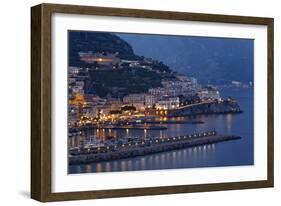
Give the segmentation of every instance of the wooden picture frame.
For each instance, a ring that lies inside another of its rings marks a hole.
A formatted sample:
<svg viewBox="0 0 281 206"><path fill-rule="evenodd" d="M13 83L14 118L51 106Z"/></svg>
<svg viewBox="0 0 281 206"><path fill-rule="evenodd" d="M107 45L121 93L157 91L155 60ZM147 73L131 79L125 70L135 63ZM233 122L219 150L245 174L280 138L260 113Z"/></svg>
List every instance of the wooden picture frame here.
<svg viewBox="0 0 281 206"><path fill-rule="evenodd" d="M272 18L221 15L192 13L160 11L112 8L69 5L47 4L41 4L31 8L31 198L43 202L102 198L168 194L196 192L228 190L258 188L273 187L274 177L274 146L273 142L274 128L274 116L273 64L273 45L274 23ZM118 189L87 191L71 192L53 193L51 188L52 184L51 139L51 121L52 123L51 104L52 95L51 90L51 80L52 76L51 71L51 27L52 29L51 16L55 13L60 13L86 15L94 15L120 17L133 17L138 18L178 20L200 22L215 22L239 24L264 25L267 27L267 77L268 81L267 98L268 107L267 140L267 180L224 183L185 185L177 186L173 185L167 186L129 189Z"/></svg>

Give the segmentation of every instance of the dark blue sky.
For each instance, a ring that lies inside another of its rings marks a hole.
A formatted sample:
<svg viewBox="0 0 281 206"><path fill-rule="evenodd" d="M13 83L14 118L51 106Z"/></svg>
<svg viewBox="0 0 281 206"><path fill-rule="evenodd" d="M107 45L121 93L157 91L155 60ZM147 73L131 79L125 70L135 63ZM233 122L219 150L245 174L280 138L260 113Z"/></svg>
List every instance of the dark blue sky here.
<svg viewBox="0 0 281 206"><path fill-rule="evenodd" d="M218 38L201 37L181 36L156 35L138 34L128 34L114 33L127 42L133 47L135 54L150 57L162 61L176 71L198 78L203 83L224 83L233 80L245 82L253 81L253 70L254 40L246 39Z"/></svg>

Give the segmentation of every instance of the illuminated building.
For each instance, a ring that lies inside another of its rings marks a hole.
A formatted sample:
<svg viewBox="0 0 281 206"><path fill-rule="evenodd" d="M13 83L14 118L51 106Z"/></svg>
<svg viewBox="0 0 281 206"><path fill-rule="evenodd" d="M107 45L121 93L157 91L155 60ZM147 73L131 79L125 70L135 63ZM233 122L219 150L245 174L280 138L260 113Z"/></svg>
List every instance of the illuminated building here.
<svg viewBox="0 0 281 206"><path fill-rule="evenodd" d="M79 119L79 106L77 105L69 105L68 108L68 124L70 127L77 126Z"/></svg>
<svg viewBox="0 0 281 206"><path fill-rule="evenodd" d="M98 65L105 66L118 66L120 62L120 58L116 56L119 54L117 53L109 53L105 52L99 53L94 53L90 51L88 52L79 52L80 60L90 64L93 63L97 63Z"/></svg>
<svg viewBox="0 0 281 206"><path fill-rule="evenodd" d="M218 90L215 87L209 86L205 87L203 87L198 93L199 98L202 100L210 100L208 99L215 100L221 100L220 94Z"/></svg>
<svg viewBox="0 0 281 206"><path fill-rule="evenodd" d="M132 105L136 107L138 111L139 110L144 110L145 98L145 94L141 94L143 93L139 94L132 94L126 95L123 99L123 103L130 105Z"/></svg>
<svg viewBox="0 0 281 206"><path fill-rule="evenodd" d="M180 103L179 97L166 97L160 100L156 103L156 109L160 110L164 109L162 110L169 110L178 108Z"/></svg>
<svg viewBox="0 0 281 206"><path fill-rule="evenodd" d="M77 93L79 94L76 94L74 98L69 100L69 104L72 105L83 105L85 103L85 99L83 94Z"/></svg>
<svg viewBox="0 0 281 206"><path fill-rule="evenodd" d="M145 103L146 107L150 107L150 108L154 106L156 104L157 100L157 98L153 95L148 94L146 95L145 96Z"/></svg>

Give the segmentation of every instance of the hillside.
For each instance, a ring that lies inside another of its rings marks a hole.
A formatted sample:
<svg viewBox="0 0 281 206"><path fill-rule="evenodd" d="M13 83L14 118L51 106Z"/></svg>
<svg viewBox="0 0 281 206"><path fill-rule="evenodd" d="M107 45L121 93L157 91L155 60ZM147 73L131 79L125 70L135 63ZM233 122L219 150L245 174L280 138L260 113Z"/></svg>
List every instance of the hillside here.
<svg viewBox="0 0 281 206"><path fill-rule="evenodd" d="M78 52L85 52L92 51L93 53L100 52L108 52L113 53L118 52L120 58L134 60L140 59L140 57L134 54L134 52L130 44L123 40L117 36L109 33L101 32L88 32L70 31L68 35L69 45L69 66L80 66L85 64L79 60Z"/></svg>
<svg viewBox="0 0 281 206"><path fill-rule="evenodd" d="M109 95L116 97L121 97L130 93L140 93L147 92L148 89L152 87L161 87L161 81L164 79L171 79L175 78L171 69L166 65L159 61L155 60L150 63L145 63L144 60L145 57L136 55L133 50L132 46L114 34L101 32L89 32L69 31L69 66L87 67L90 68L89 78L86 82L86 93L96 94L102 97ZM123 68L111 69L101 69L97 68L97 65L89 64L81 61L77 52L87 52L92 51L93 53L100 52L118 53L118 57L121 59L130 60L138 60L143 65L149 66L150 70L141 67L141 66L132 68L127 65L121 67Z"/></svg>

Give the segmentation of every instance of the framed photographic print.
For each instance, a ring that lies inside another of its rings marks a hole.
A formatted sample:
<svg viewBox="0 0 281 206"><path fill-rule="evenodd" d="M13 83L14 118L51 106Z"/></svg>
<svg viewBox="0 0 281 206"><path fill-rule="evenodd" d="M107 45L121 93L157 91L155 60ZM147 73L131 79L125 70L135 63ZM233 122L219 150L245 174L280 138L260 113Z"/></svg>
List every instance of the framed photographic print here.
<svg viewBox="0 0 281 206"><path fill-rule="evenodd" d="M273 187L273 156L274 152L273 139L273 19L269 18L143 10L48 4L41 4L31 8L31 69L32 73L31 92L32 127L31 132L31 197L42 202L68 200L195 192Z"/></svg>

